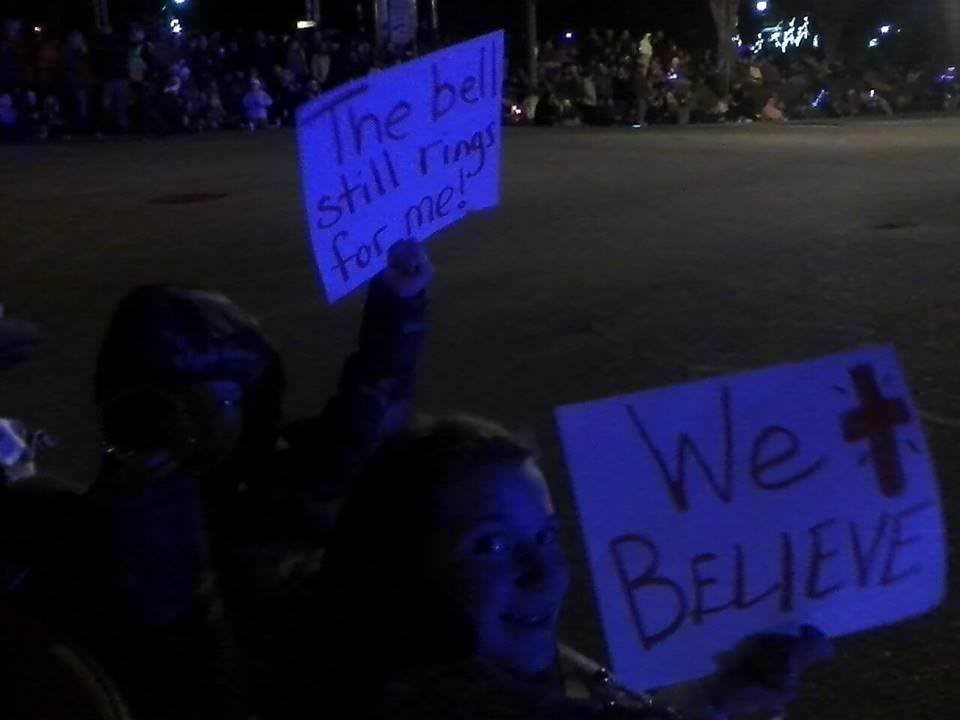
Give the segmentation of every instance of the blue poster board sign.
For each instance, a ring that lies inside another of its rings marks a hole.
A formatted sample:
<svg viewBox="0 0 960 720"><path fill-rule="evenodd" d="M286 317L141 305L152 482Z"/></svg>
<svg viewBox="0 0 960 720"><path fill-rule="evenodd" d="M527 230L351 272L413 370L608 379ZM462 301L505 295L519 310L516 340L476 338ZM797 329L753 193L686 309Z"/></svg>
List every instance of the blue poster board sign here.
<svg viewBox="0 0 960 720"><path fill-rule="evenodd" d="M504 35L499 31L347 84L301 107L297 112L298 138L306 214L314 254L328 299L332 304L369 280L385 267L387 250L400 239L423 240L466 217L471 212L496 206L500 201L501 100L504 71Z"/></svg>
<svg viewBox="0 0 960 720"><path fill-rule="evenodd" d="M893 348L874 348L799 364L558 408L557 417L576 497L605 633L615 672L626 685L639 691L707 676L715 670L714 659L750 634L811 624L835 637L889 624L930 611L943 601L946 584L946 536L934 465L913 400Z"/></svg>

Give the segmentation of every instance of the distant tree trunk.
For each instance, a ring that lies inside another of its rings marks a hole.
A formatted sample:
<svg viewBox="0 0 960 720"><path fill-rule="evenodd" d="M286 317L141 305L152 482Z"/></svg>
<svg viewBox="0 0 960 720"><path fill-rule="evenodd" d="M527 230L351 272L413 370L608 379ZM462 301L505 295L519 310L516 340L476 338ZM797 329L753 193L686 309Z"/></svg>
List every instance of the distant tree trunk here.
<svg viewBox="0 0 960 720"><path fill-rule="evenodd" d="M739 21L739 10L740 0L710 0L710 7L715 23L717 34L717 51L719 90L720 96L726 96L729 92L733 70L736 62L737 48L733 40L738 31Z"/></svg>
<svg viewBox="0 0 960 720"><path fill-rule="evenodd" d="M537 0L526 0L527 31L528 43L528 57L529 91L532 93L536 91L539 84L538 71L538 35Z"/></svg>
<svg viewBox="0 0 960 720"><path fill-rule="evenodd" d="M853 11L861 0L831 0L827 2L822 0L815 5L815 20L825 55L829 61L835 61L841 59L844 44L849 28Z"/></svg>

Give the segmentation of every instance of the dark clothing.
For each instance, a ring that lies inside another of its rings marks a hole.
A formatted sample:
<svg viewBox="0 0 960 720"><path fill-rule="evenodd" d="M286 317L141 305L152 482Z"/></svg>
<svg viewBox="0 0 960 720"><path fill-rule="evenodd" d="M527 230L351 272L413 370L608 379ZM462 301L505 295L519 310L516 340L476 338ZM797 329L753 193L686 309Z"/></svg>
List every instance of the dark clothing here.
<svg viewBox="0 0 960 720"><path fill-rule="evenodd" d="M413 400L416 368L425 331L426 295L398 300L379 279L370 286L357 351L346 361L336 393L320 416L293 424L283 431L275 452L241 454L207 477L180 470L146 487L126 488L112 480L117 466L107 457L96 487L84 498L69 498L63 508L46 504L21 513L21 537L4 538L0 557L16 550L19 563L32 577L16 595L94 653L116 679L138 718L160 718L196 716L229 717L245 684L238 674L238 653L258 653L271 604L312 567L310 563L327 538L332 520L328 503L339 498L394 419L405 415ZM24 542L32 548L38 538L45 547L23 556ZM29 514L46 518L39 532Z"/></svg>
<svg viewBox="0 0 960 720"><path fill-rule="evenodd" d="M19 615L7 615L0 611L0 718L42 718L49 720L130 720L126 706L111 680L94 661L79 649L60 642L32 623L29 618Z"/></svg>
<svg viewBox="0 0 960 720"><path fill-rule="evenodd" d="M98 77L104 81L128 79L130 44L123 39L113 35L106 35L101 37L96 47L95 64Z"/></svg>
<svg viewBox="0 0 960 720"><path fill-rule="evenodd" d="M27 81L27 66L24 48L22 43L9 40L0 39L0 94L23 89Z"/></svg>
<svg viewBox="0 0 960 720"><path fill-rule="evenodd" d="M183 103L178 95L174 93L163 93L156 101L154 111L150 115L150 130L161 135L166 135L181 132L185 129L184 117L185 112Z"/></svg>

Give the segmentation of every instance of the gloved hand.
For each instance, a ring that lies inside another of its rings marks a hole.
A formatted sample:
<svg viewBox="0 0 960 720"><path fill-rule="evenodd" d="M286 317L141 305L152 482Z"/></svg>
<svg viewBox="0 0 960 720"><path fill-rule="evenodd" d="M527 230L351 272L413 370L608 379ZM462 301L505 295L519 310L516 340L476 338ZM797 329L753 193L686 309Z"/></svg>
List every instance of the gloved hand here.
<svg viewBox="0 0 960 720"><path fill-rule="evenodd" d="M834 655L833 644L825 634L813 626L803 625L798 635L768 633L751 636L740 642L731 654L722 659L720 671L704 683L716 707L726 714L736 716L754 713L779 711L795 699L801 674L814 665L832 659Z"/></svg>
<svg viewBox="0 0 960 720"><path fill-rule="evenodd" d="M415 240L401 240L392 246L388 253L388 264L384 272L384 282L398 298L410 298L418 295L431 284L434 276L434 269L423 245Z"/></svg>

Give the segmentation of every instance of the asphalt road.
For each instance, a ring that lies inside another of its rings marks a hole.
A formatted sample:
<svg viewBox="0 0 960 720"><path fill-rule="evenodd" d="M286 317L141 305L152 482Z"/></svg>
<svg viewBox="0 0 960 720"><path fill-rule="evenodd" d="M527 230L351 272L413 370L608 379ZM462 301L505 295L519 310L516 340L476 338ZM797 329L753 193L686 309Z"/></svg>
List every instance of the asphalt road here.
<svg viewBox="0 0 960 720"><path fill-rule="evenodd" d="M565 634L590 653L602 652L566 475L552 418L553 406L836 352L865 344L895 343L922 409L941 478L949 523L955 529L960 512L958 435L960 431L960 123L947 119L885 123L656 131L508 131L503 208L474 217L430 243L438 272L431 332L422 375L421 407L433 411L463 410L492 417L537 437L564 515L581 587L572 599ZM167 281L220 289L260 316L287 359L292 382L288 405L291 418L317 410L331 389L358 327L360 295L331 308L324 303L305 236L293 135L274 132L177 139L0 147L0 300L11 314L34 319L45 326L49 340L34 361L0 379L3 412L49 427L65 441L52 466L78 484L88 481L98 453L90 383L97 345L113 303L136 283ZM841 641L838 661L812 678L793 718L947 718L960 706L958 576L960 558L953 552L947 606L928 617ZM182 205L156 202L177 193L209 193L208 201Z"/></svg>

